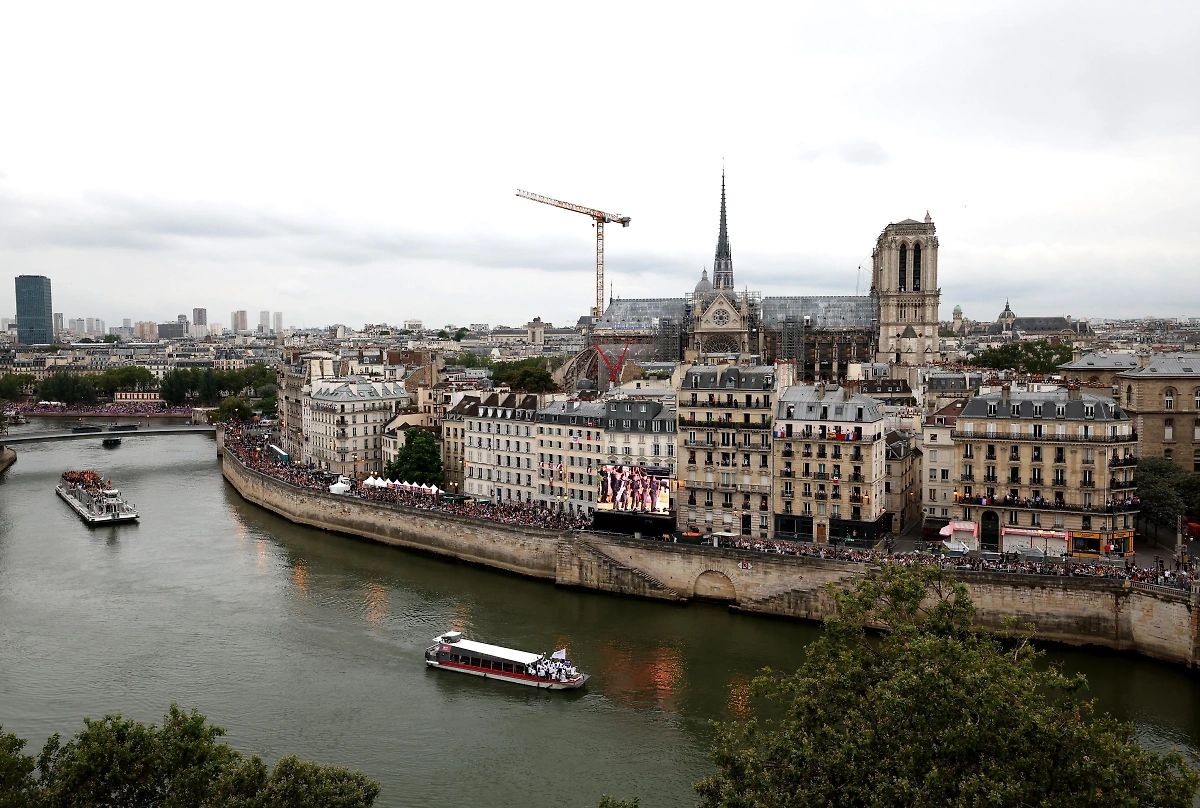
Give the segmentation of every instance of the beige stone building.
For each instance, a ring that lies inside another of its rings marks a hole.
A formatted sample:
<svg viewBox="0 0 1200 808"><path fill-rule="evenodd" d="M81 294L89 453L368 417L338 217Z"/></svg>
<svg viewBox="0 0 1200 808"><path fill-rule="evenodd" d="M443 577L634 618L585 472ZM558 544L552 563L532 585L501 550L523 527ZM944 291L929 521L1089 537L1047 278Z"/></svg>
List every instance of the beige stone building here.
<svg viewBox="0 0 1200 808"><path fill-rule="evenodd" d="M536 491L536 413L542 403L537 395L518 393L490 393L479 402L466 408L463 415L466 426L466 459L464 463L464 494L500 502L532 502Z"/></svg>
<svg viewBox="0 0 1200 808"><path fill-rule="evenodd" d="M878 402L847 387L820 384L790 386L779 395L773 436L774 482L772 497L774 535L778 538L872 546L890 526L884 491L886 455L884 415Z"/></svg>
<svg viewBox="0 0 1200 808"><path fill-rule="evenodd" d="M1073 383L1070 389L1007 389L974 397L964 406L953 431L957 510L954 519L977 523L980 550L1011 552L1023 547L1039 547L1052 556L1067 553L1077 556L1124 555L1133 551L1134 520L1137 510L1134 479L1136 438L1130 415L1111 398L1083 392Z"/></svg>
<svg viewBox="0 0 1200 808"><path fill-rule="evenodd" d="M383 471L382 433L395 412L408 406L410 398L402 383L378 382L360 377L315 379L302 397L303 423L303 441L302 456L305 461L325 470L355 478L364 478L371 474L381 475Z"/></svg>
<svg viewBox="0 0 1200 808"><path fill-rule="evenodd" d="M682 376L677 396L678 430L681 457L677 521L680 530L727 532L769 539L773 532L770 497L772 481L772 425L776 400L776 375L774 366L720 364L690 366Z"/></svg>
<svg viewBox="0 0 1200 808"><path fill-rule="evenodd" d="M1116 376L1119 399L1132 418L1137 438L1137 454L1141 457L1164 457L1191 471L1200 471L1200 371L1200 353L1164 353L1144 357L1140 367L1122 372Z"/></svg>
<svg viewBox="0 0 1200 808"><path fill-rule="evenodd" d="M922 426L922 479L917 496L925 513L925 539L934 539L939 529L950 522L956 508L955 495L959 484L955 475L955 451L953 443L953 433L956 428L957 420L965 405L965 400L954 400L926 416Z"/></svg>
<svg viewBox="0 0 1200 808"><path fill-rule="evenodd" d="M461 493L465 490L463 472L466 453L466 413L474 411L481 399L476 395L464 395L456 405L447 411L441 421L441 437L440 444L443 469L443 489L453 494Z"/></svg>
<svg viewBox="0 0 1200 808"><path fill-rule="evenodd" d="M606 406L603 402L565 401L551 403L537 411L537 491L534 499L548 506L574 514L592 515L596 507L600 467L604 462L606 413ZM618 463L630 463L631 459L614 456L611 461ZM652 458L656 464L663 461L662 456ZM644 456L641 463L646 464L647 460Z"/></svg>
<svg viewBox="0 0 1200 808"><path fill-rule="evenodd" d="M885 434L884 504L887 515L891 519L886 528L897 534L903 533L922 517L921 489L921 476L924 470L922 460L923 454L918 436L908 431L894 430Z"/></svg>

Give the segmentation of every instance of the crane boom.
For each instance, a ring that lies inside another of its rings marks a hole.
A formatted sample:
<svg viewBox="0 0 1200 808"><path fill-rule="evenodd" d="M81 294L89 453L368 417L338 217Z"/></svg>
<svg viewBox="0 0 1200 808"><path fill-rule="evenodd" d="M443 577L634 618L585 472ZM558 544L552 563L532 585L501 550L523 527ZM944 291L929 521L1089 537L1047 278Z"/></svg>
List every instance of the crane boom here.
<svg viewBox="0 0 1200 808"><path fill-rule="evenodd" d="M600 210L558 200L518 189L517 196L541 203L583 214L592 218L595 222L596 234L596 303L592 315L598 318L603 314L604 294L604 224L609 223L618 223L627 228L631 221L630 217L607 213Z"/></svg>

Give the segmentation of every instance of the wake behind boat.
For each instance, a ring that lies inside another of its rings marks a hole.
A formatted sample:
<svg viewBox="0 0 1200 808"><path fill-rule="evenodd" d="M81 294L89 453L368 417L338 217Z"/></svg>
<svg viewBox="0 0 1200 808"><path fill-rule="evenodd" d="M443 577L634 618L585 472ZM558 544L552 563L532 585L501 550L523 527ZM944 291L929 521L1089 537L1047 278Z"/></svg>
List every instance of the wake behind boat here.
<svg viewBox="0 0 1200 808"><path fill-rule="evenodd" d="M566 658L565 649L557 651L548 658L542 655L463 639L460 631L450 631L434 639L434 644L425 651L427 666L450 670L550 690L576 689L582 687L590 677L574 668Z"/></svg>
<svg viewBox="0 0 1200 808"><path fill-rule="evenodd" d="M57 494L72 507L88 525L107 524L135 521L140 517L136 508L122 498L119 490L112 486L111 481L103 481L94 470L68 471L63 473L61 482L55 489Z"/></svg>

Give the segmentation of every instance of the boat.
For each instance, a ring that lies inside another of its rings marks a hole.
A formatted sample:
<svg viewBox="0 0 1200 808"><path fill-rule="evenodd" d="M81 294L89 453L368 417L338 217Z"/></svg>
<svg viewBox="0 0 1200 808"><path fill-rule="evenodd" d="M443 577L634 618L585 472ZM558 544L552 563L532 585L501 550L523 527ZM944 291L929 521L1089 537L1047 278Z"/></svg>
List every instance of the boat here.
<svg viewBox="0 0 1200 808"><path fill-rule="evenodd" d="M435 638L432 645L425 650L425 659L428 666L549 690L564 690L582 688L591 676L575 669L565 657L565 650L557 651L549 658L543 655L463 639L461 631L449 631Z"/></svg>
<svg viewBox="0 0 1200 808"><path fill-rule="evenodd" d="M121 445L122 441L121 437L110 436L103 438L102 443L103 447L113 448Z"/></svg>
<svg viewBox="0 0 1200 808"><path fill-rule="evenodd" d="M68 471L63 473L62 480L55 490L58 495L73 508L80 517L89 525L109 524L135 521L140 517L135 507L122 498L119 490L111 485L111 481L103 481L95 471Z"/></svg>
<svg viewBox="0 0 1200 808"><path fill-rule="evenodd" d="M6 414L7 421L9 425L24 425L29 423L27 418L21 412L15 412L10 414Z"/></svg>
<svg viewBox="0 0 1200 808"><path fill-rule="evenodd" d="M72 433L98 433L102 431L101 427L85 425L83 426L76 426L72 428Z"/></svg>
<svg viewBox="0 0 1200 808"><path fill-rule="evenodd" d="M112 432L121 431L135 431L139 428L139 424L120 424L112 423L108 425L108 431Z"/></svg>

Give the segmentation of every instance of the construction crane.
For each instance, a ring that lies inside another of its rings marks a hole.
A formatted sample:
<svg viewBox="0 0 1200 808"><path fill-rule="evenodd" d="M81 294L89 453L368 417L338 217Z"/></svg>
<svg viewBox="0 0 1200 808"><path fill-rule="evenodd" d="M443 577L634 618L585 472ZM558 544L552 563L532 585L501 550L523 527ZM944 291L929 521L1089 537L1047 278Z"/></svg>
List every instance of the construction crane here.
<svg viewBox="0 0 1200 808"><path fill-rule="evenodd" d="M628 227L631 221L630 217L607 213L599 210L554 199L518 189L516 196L587 215L593 219L596 232L596 275L595 306L592 311L594 317L599 318L604 312L604 224L609 223L619 223L624 227Z"/></svg>

